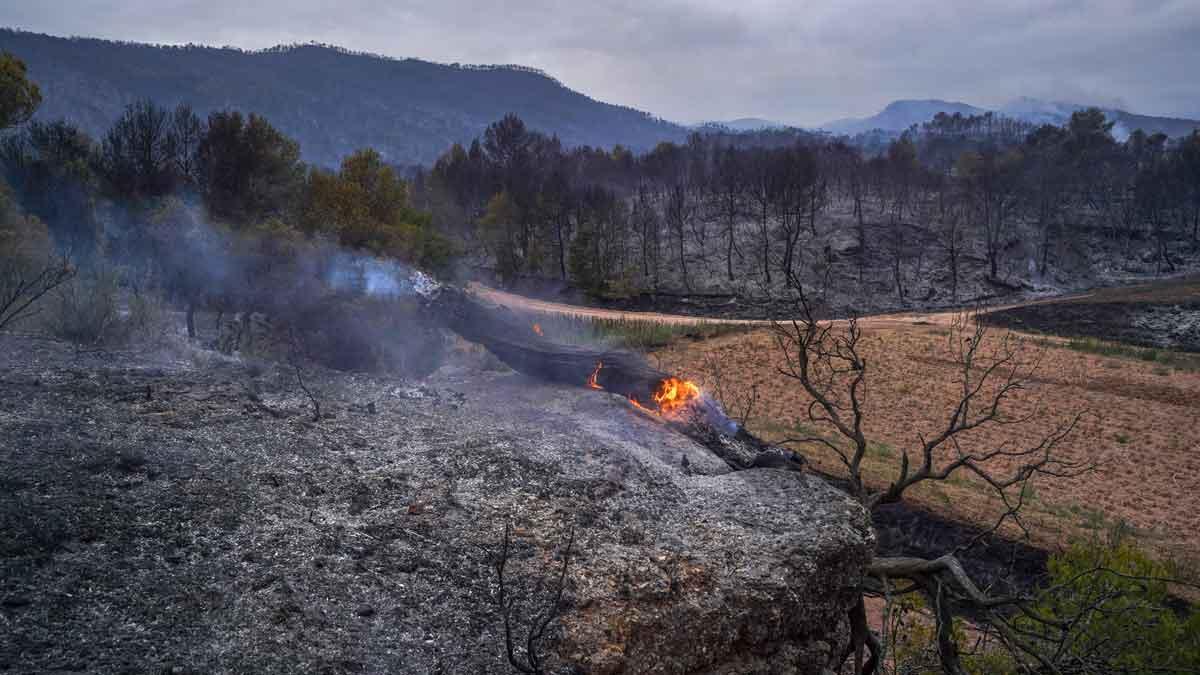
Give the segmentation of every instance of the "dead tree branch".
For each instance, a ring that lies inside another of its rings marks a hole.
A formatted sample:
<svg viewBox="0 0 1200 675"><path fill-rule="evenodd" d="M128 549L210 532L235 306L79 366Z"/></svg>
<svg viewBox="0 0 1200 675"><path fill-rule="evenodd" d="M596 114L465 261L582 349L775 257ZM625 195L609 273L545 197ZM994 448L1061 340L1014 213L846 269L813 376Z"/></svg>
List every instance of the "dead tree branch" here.
<svg viewBox="0 0 1200 675"><path fill-rule="evenodd" d="M37 314L39 310L33 306L41 298L73 277L75 271L65 259L48 261L39 268L31 272L20 265L7 265L0 279L0 332L12 324Z"/></svg>
<svg viewBox="0 0 1200 675"><path fill-rule="evenodd" d="M298 385L310 401L313 408L313 421L318 422L321 417L320 403L318 399L304 381L300 360L302 350L300 343L292 326L288 326L287 330L288 348L288 359L294 370Z"/></svg>
<svg viewBox="0 0 1200 675"><path fill-rule="evenodd" d="M1091 465L1063 459L1056 450L1077 427L1084 413L1078 413L1028 446L1008 442L982 447L968 433L984 427L1029 423L1033 415L1014 417L1009 411L1011 401L1032 384L1041 354L1027 355L1024 340L1012 334L990 337L986 325L969 314L957 315L948 332L947 346L958 390L957 400L943 422L930 437L919 433L916 447L903 449L886 488L868 486L863 466L871 442L864 430L869 368L862 328L855 317L841 322L818 320L801 284L793 284L792 318L771 322L782 361L777 371L798 383L810 399L806 413L813 425L831 431L787 439L784 443L818 445L832 452L846 470L850 493L868 510L899 501L910 488L925 481L944 481L961 472L972 475L1002 501L1004 512L986 534L993 534L1010 520L1025 529L1019 518L1032 479L1037 476L1069 478L1094 469ZM1009 621L1014 614L1050 627L1055 621L1034 611L1028 597L991 594L977 586L954 555L957 551L932 560L904 557L880 557L870 565L863 593L888 597L918 591L925 597L936 622L936 646L943 671L954 674L965 673L953 631L954 616L966 610L980 618L1004 644L1046 672L1061 673L1057 664L1040 650L1044 642L1032 642ZM883 659L882 644L854 610L851 614L852 640L842 663L854 652L856 673L872 673ZM869 648L870 658L863 664L863 647Z"/></svg>
<svg viewBox="0 0 1200 675"><path fill-rule="evenodd" d="M562 560L551 594L551 600L529 619L523 654L518 653L514 641L514 609L519 599L509 595L505 574L509 557L511 537L511 524L506 522L499 552L492 559L498 585L497 600L503 619L506 655L509 662L518 672L536 675L545 673L541 645L554 621L561 615L567 574L574 543L574 527L569 528L562 556ZM538 579L537 587L541 589L544 580Z"/></svg>

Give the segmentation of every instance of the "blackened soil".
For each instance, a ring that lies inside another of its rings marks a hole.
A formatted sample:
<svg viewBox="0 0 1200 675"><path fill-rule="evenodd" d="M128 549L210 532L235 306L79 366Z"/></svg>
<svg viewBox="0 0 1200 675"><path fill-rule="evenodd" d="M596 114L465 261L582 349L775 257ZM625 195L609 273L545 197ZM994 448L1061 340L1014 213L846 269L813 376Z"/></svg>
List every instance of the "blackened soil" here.
<svg viewBox="0 0 1200 675"><path fill-rule="evenodd" d="M324 418L316 423L290 368L225 359L208 353L148 354L140 350L83 352L53 341L0 335L0 672L158 672L201 673L506 672L489 558L505 514L489 504L485 495L507 491L532 504L587 504L609 481L548 480L545 466L528 458L534 440L508 436L495 418L461 411L503 409L489 395L511 403L507 388L484 392L442 382L436 386L310 370L305 379L323 401ZM897 506L881 512L874 522L883 552L936 556L971 540L975 531ZM965 551L968 567L984 579L1037 577L1044 559L1038 551L989 540ZM672 455L702 451L662 430L638 438ZM578 434L567 429L539 443L557 448ZM528 436L532 424L514 413L508 425ZM599 452L586 442L573 450L585 457Z"/></svg>
<svg viewBox="0 0 1200 675"><path fill-rule="evenodd" d="M1141 346L1200 352L1200 298L1190 302L1164 303L1097 302L1061 302L1025 306L990 313L982 316L987 323L1020 330L1032 330L1049 334L1080 338L1091 338L1128 343Z"/></svg>
<svg viewBox="0 0 1200 675"><path fill-rule="evenodd" d="M503 662L492 627L486 558L476 542L445 534L443 515L429 516L443 494L430 476L414 477L404 465L432 442L453 442L453 434L439 424L438 410L457 405L453 392L403 388L402 383L347 376L331 379L308 373L331 415L317 424L287 369L214 358L197 365L184 358L130 351L80 352L58 342L0 336L0 672L159 673L454 672ZM453 615L441 610L452 601L482 608L474 615ZM452 643L435 635L461 636Z"/></svg>

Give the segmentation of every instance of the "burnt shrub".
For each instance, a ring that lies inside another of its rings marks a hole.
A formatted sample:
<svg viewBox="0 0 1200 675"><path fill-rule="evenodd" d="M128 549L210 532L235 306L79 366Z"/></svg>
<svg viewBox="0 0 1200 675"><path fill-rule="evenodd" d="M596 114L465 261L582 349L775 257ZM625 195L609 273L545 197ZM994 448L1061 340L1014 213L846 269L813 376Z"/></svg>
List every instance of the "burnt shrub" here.
<svg viewBox="0 0 1200 675"><path fill-rule="evenodd" d="M43 316L43 325L48 332L58 338L82 345L91 345L114 341L120 337L121 329L118 309L119 275L112 267L97 265L84 271L49 294Z"/></svg>
<svg viewBox="0 0 1200 675"><path fill-rule="evenodd" d="M129 284L126 270L112 265L103 259L98 259L49 292L42 300L39 315L42 329L50 335L83 346L112 346L133 343L148 343L161 344L175 328L167 305L158 290Z"/></svg>
<svg viewBox="0 0 1200 675"><path fill-rule="evenodd" d="M419 304L415 298L385 299L338 293L326 296L317 301L298 308L282 318L276 330L285 334L291 330L305 358L330 368L351 371L387 371L411 377L421 377L434 371L442 361L445 348L443 334L429 322L421 318Z"/></svg>

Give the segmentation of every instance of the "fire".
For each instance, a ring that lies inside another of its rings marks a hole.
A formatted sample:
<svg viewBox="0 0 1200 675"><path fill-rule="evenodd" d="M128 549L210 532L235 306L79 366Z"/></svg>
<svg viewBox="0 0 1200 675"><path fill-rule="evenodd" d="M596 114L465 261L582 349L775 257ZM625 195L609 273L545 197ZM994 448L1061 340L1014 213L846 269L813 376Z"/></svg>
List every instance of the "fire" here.
<svg viewBox="0 0 1200 675"><path fill-rule="evenodd" d="M604 388L597 383L598 375L603 366L602 361L598 361L595 368L587 379L588 387L599 390Z"/></svg>
<svg viewBox="0 0 1200 675"><path fill-rule="evenodd" d="M660 382L652 397L662 413L669 414L687 405L701 396L700 388L693 382L674 377L669 377Z"/></svg>
<svg viewBox="0 0 1200 675"><path fill-rule="evenodd" d="M636 397L630 396L628 398L629 402L639 409L648 412L654 412L644 406L638 401Z"/></svg>
<svg viewBox="0 0 1200 675"><path fill-rule="evenodd" d="M533 323L532 328L533 332L540 336L544 336L543 330L539 323Z"/></svg>
<svg viewBox="0 0 1200 675"><path fill-rule="evenodd" d="M660 381L651 395L653 405L643 404L635 395L627 395L628 402L640 410L665 416L671 416L702 398L702 392L699 386L692 381L671 376ZM606 389L598 382L599 375L604 366L603 361L597 361L595 367L587 378L586 383L588 387L598 390Z"/></svg>

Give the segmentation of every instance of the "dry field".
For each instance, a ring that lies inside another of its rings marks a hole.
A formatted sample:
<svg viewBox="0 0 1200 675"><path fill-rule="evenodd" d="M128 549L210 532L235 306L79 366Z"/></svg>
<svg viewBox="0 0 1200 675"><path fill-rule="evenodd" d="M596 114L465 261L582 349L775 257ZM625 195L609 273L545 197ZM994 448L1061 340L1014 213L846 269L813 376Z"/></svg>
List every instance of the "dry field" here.
<svg viewBox="0 0 1200 675"><path fill-rule="evenodd" d="M1039 359L1034 385L1009 402L1011 417L1033 415L1031 422L976 430L965 436L964 451L993 449L998 443L1034 444L1077 413L1086 413L1057 453L1068 460L1095 465L1095 471L1070 479L1038 477L1025 505L1023 521L1034 543L1051 550L1075 538L1095 535L1123 521L1145 547L1159 556L1185 562L1188 569L1200 571L1200 431L1200 355L1129 347L1043 334L1023 334L1028 357ZM961 387L948 343L953 313L875 315L862 319L869 370L865 430L873 442L865 466L868 478L881 488L893 477L902 449L919 447L919 437L945 424ZM830 431L807 420L808 400L798 383L778 373L783 358L767 322L738 322L762 328L696 341L682 339L652 354L662 368L699 381L710 390L719 389L729 411L737 416L753 386L759 391L748 427L768 440ZM1200 298L1200 278L1188 277L989 308L989 317L999 318L1007 310L1036 310L1048 318L1051 333L1110 336L1124 318L1102 311L1086 314L1079 328L1065 311L1082 306L1107 307L1190 306ZM946 482L920 484L905 496L939 514L989 527L1002 512L1000 502L979 482L963 475ZM603 310L537 301L479 286L475 291L500 304L533 312L670 324L698 322L695 317ZM812 444L798 449L824 472L844 473L834 453ZM993 327L993 338L1006 329Z"/></svg>
<svg viewBox="0 0 1200 675"><path fill-rule="evenodd" d="M1024 518L1035 544L1049 548L1125 521L1143 544L1158 555L1190 561L1200 561L1200 399L1200 372L1131 358L1082 353L1051 341L1030 337L1027 348L1040 359L1035 385L1013 400L1009 409L1014 416L1033 414L1031 422L973 431L966 438L964 450L993 448L998 443L1036 444L1044 434L1077 412L1088 411L1075 431L1059 448L1060 457L1096 465L1095 472L1070 479L1037 477ZM865 430L873 442L865 468L870 479L882 487L892 475L902 449L919 447L919 437L946 423L960 386L950 355L946 322L890 317L886 321L866 320L864 331L869 372ZM664 368L706 382L712 388L719 376L724 399L736 398L758 385L758 400L748 426L763 437L776 440L820 430L806 418L808 401L797 383L776 372L782 358L770 328L702 341L678 343L655 354ZM966 478L916 487L909 497L950 517L987 525L1001 512L999 502L978 482ZM841 468L832 452L810 444L799 449L822 470L837 474Z"/></svg>

